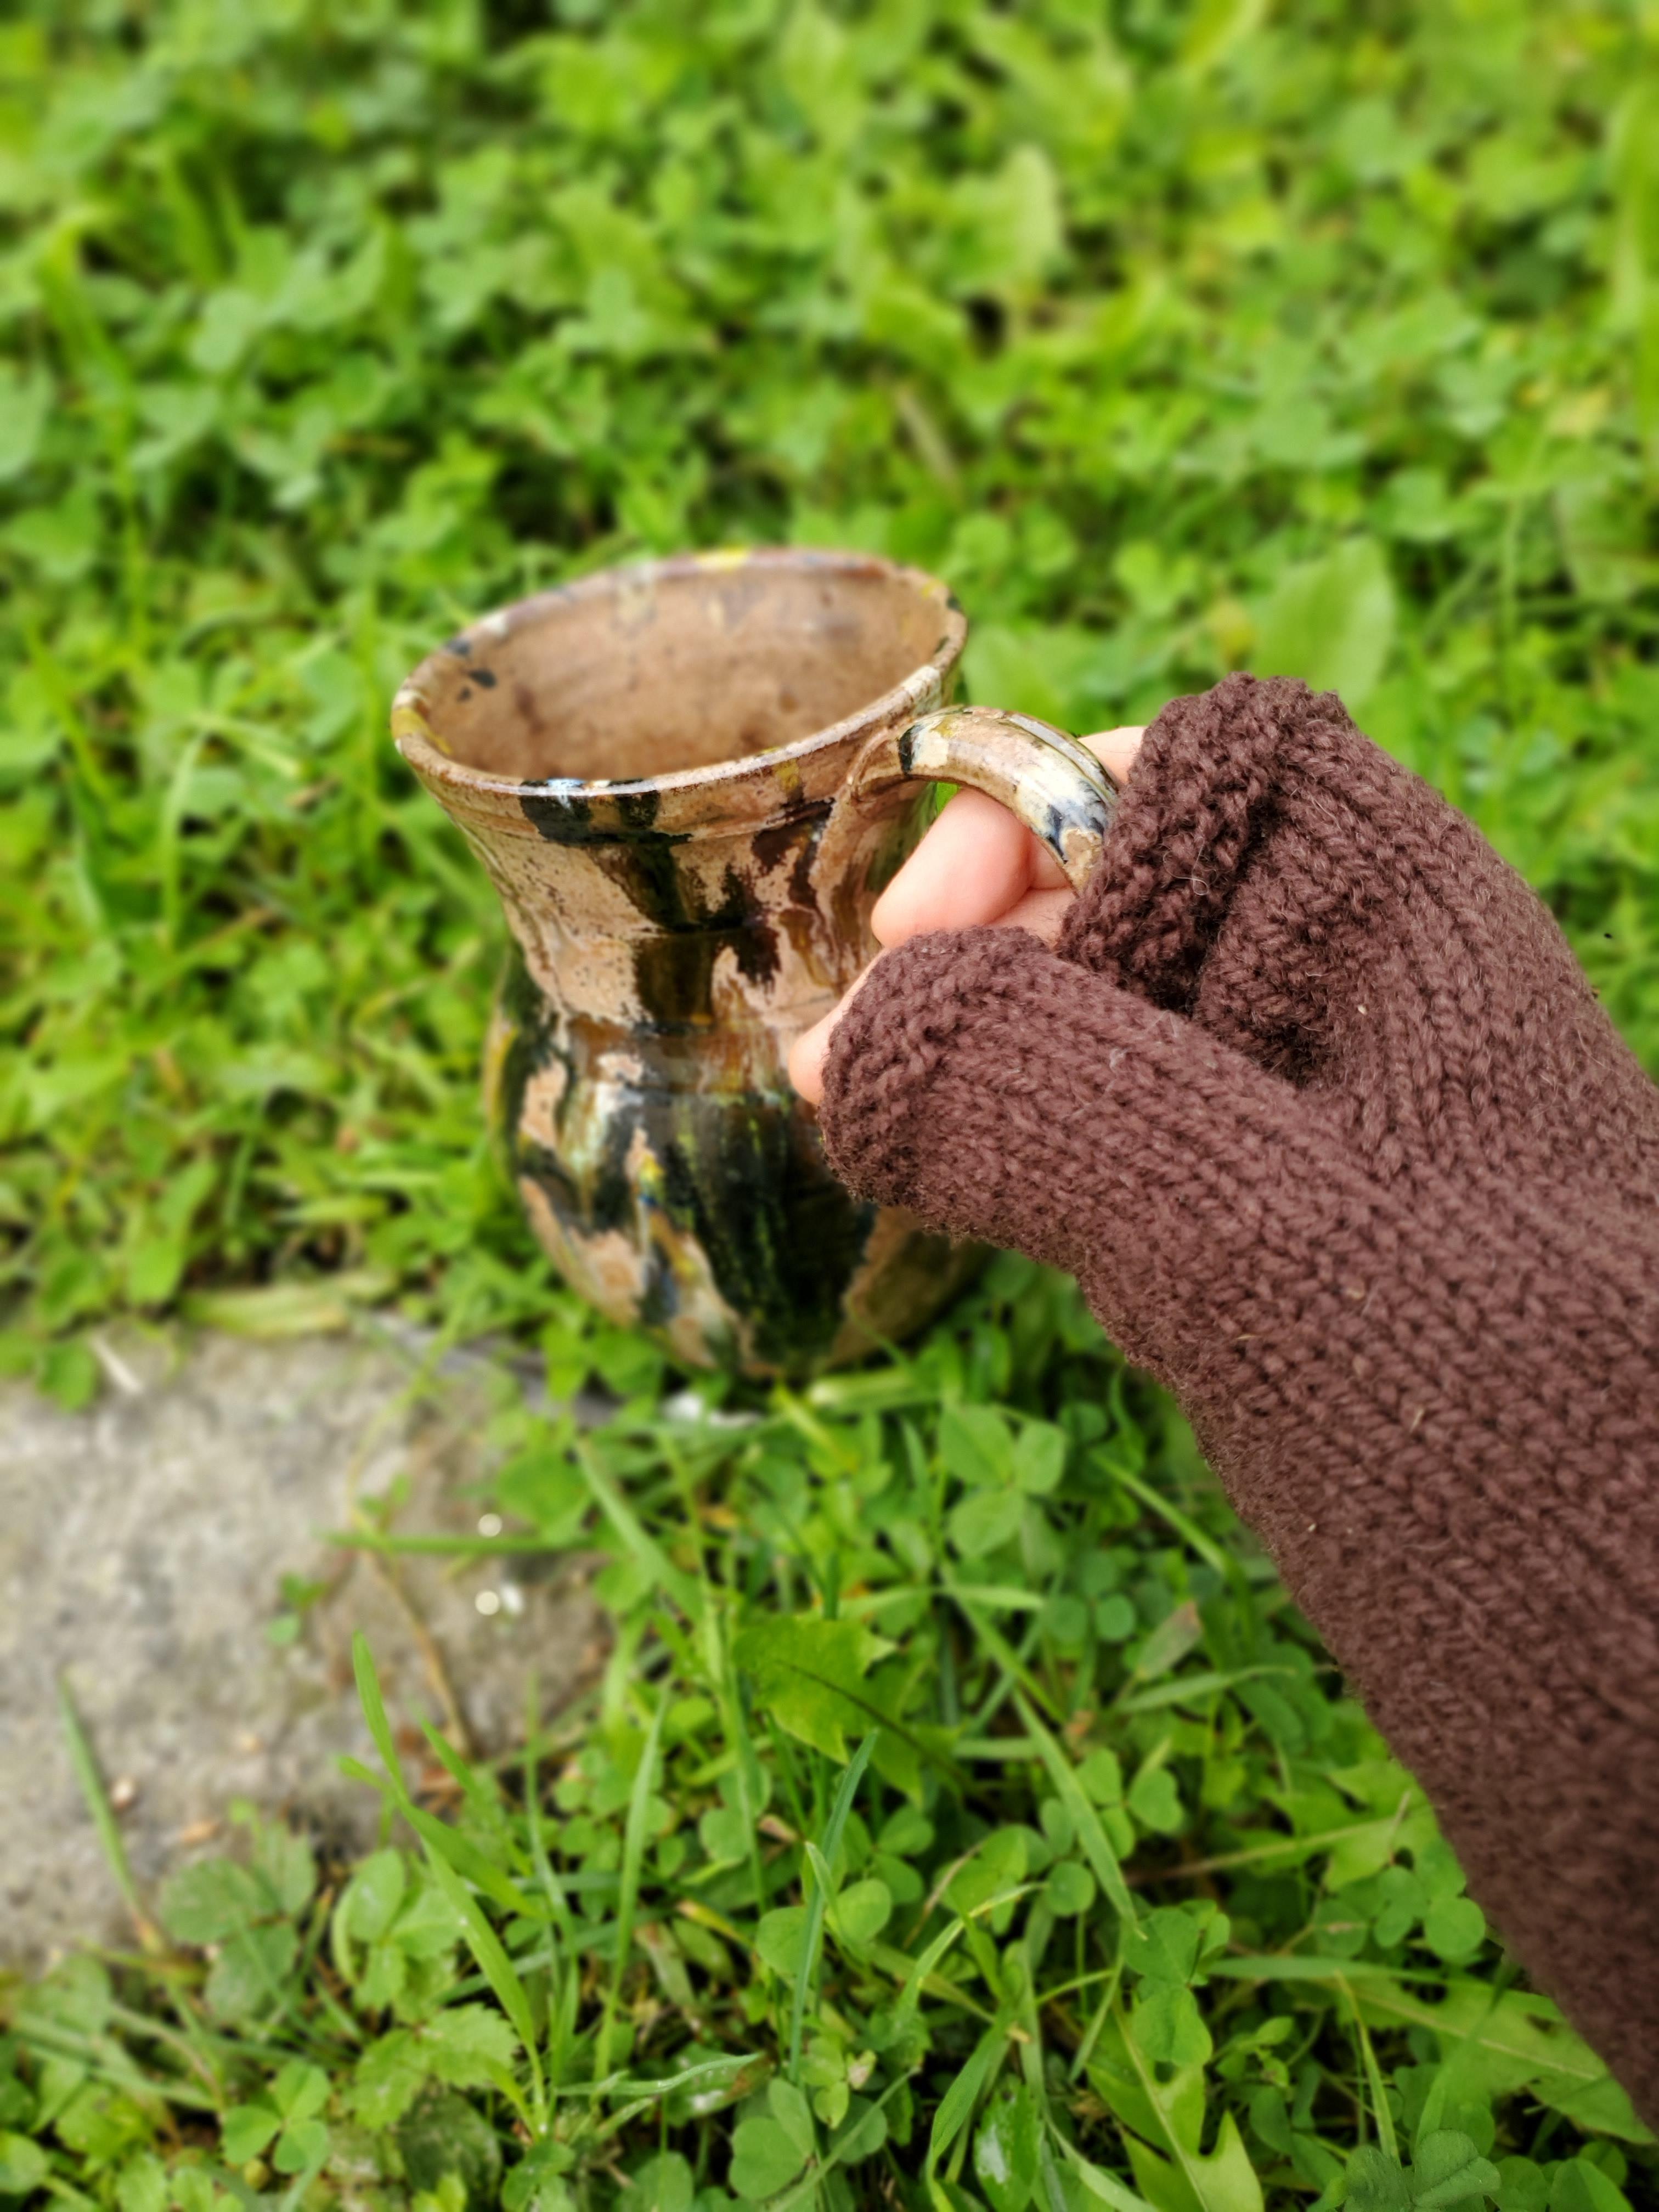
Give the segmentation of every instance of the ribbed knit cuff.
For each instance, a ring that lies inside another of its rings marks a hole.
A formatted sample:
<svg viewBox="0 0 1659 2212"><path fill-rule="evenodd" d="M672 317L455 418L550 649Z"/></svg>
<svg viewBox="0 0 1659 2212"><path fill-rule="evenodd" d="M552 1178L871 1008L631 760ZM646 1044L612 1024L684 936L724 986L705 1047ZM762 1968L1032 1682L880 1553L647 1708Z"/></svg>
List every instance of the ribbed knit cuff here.
<svg viewBox="0 0 1659 2212"><path fill-rule="evenodd" d="M955 1234L982 1235L983 1220L969 1218L950 1154L955 1139L933 1099L935 1086L953 1074L959 1045L968 1039L981 1052L988 1021L994 1026L1000 1001L1010 1007L1009 1057L1000 1089L1019 1084L1019 1041L1032 1018L1026 987L1033 969L1054 964L1036 938L1016 927L923 933L883 956L836 1026L826 1061L821 1125L827 1158L836 1176L860 1198L910 1209ZM1031 1170L1024 1159L1005 1162L1008 1173L1023 1180Z"/></svg>

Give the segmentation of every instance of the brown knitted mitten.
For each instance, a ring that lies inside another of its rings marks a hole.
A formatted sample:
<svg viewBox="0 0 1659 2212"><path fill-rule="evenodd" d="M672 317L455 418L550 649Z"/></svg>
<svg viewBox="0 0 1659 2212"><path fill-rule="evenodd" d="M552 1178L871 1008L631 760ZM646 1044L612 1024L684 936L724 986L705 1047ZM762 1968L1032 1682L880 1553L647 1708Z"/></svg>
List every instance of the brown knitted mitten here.
<svg viewBox="0 0 1659 2212"><path fill-rule="evenodd" d="M830 1161L855 1192L1071 1269L1114 1339L1176 1393L1240 1514L1257 1531L1396 1753L1427 1789L1479 1899L1528 1969L1603 2054L1651 2121L1659 2106L1659 1096L1610 1026L1547 910L1459 815L1361 737L1333 696L1241 676L1167 708L1147 734L1102 863L1053 952L1017 928L935 933L884 956L834 1034L822 1118Z"/></svg>

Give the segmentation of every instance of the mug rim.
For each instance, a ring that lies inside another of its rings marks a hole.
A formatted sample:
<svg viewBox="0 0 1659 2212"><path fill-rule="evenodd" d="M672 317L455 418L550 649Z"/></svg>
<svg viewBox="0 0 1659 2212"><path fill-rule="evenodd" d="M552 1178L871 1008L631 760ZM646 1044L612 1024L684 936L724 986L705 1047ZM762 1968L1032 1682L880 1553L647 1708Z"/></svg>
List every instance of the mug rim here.
<svg viewBox="0 0 1659 2212"><path fill-rule="evenodd" d="M485 801L517 803L525 793L555 789L574 800L648 792L664 794L709 788L787 763L800 763L885 726L945 686L966 643L967 616L948 586L928 572L882 556L845 549L763 544L696 550L611 565L484 613L424 656L398 688L391 710L391 734L398 751L425 782L439 782ZM554 777L516 779L471 767L442 749L429 718L423 678L478 641L492 647L571 602L610 597L628 585L730 571L750 565L844 575L876 575L906 585L938 604L944 629L933 654L888 689L850 714L788 743L700 766L629 779Z"/></svg>

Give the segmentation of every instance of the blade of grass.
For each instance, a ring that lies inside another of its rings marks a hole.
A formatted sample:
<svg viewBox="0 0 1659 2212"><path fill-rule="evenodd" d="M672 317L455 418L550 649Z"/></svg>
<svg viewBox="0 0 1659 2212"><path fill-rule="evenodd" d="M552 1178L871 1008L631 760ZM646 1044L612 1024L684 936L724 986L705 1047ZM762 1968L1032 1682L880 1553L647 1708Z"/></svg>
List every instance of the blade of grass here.
<svg viewBox="0 0 1659 2212"><path fill-rule="evenodd" d="M1146 2199L1112 2174L1087 2160L1049 2123L1049 2135L1060 2146L1085 2189L1099 2201L1113 2208L1113 2212L1153 2212Z"/></svg>
<svg viewBox="0 0 1659 2212"><path fill-rule="evenodd" d="M805 2016L811 1985L815 1977L825 1913L830 1901L827 1885L829 1872L833 1868L857 1789L873 1753L878 1731L872 1729L862 1740L842 1777L820 1844L825 1871L824 1876L816 1879L809 1905L805 1938L793 1997L787 2067L788 2079L798 2082Z"/></svg>
<svg viewBox="0 0 1659 2212"><path fill-rule="evenodd" d="M66 1678L60 1674L57 1682L60 1718L75 1778L94 1826L107 1865L129 1912L138 1943L146 1954L161 1954L168 1948L165 1939L145 1905L130 1863L118 1820L105 1789L94 1752L77 1712Z"/></svg>
<svg viewBox="0 0 1659 2212"><path fill-rule="evenodd" d="M1178 2130L1170 2124L1166 2109L1169 2091L1163 2088L1147 2066L1119 2002L1114 2014L1121 2033L1122 2045L1148 2101L1162 2124L1164 2142L1156 2147L1171 2157L1194 2202L1206 2212L1227 2212L1227 2208L1217 2202L1206 2186L1206 2177L1184 2144Z"/></svg>
<svg viewBox="0 0 1659 2212"><path fill-rule="evenodd" d="M977 1637L1006 1673L1034 1701L1057 1721L1064 1717L1055 1711L1054 1702L1044 1686L1036 1679L969 1593L953 1583L943 1585L946 1594L962 1612Z"/></svg>
<svg viewBox="0 0 1659 2212"><path fill-rule="evenodd" d="M595 2047L593 2078L600 2081L608 2072L614 2023L629 1958L646 1838L646 1826L668 1700L665 1689L657 1705L631 1791L624 1833L621 1884L616 1919L617 1943L615 1963Z"/></svg>
<svg viewBox="0 0 1659 2212"><path fill-rule="evenodd" d="M532 1868L548 1902L555 1933L550 1936L550 1975L546 2068L550 2094L557 2094L562 2081L565 2052L572 2040L580 1996L580 1971L573 1920L566 1892L551 1863L544 1838L538 1757L539 1701L538 1680L533 1670L526 1686L526 1741L524 1753L524 1791L526 1824Z"/></svg>
<svg viewBox="0 0 1659 2212"><path fill-rule="evenodd" d="M384 1553L461 1557L532 1554L550 1554L555 1548L539 1535L508 1535L489 1536L465 1534L435 1535L382 1534L370 1531L330 1531L324 1540L337 1549Z"/></svg>
<svg viewBox="0 0 1659 2212"><path fill-rule="evenodd" d="M593 1497L641 1571L650 1577L652 1584L671 1598L689 1619L695 1619L702 1586L695 1577L677 1568L646 1530L600 1466L586 1439L576 1438L572 1446L573 1459Z"/></svg>
<svg viewBox="0 0 1659 2212"><path fill-rule="evenodd" d="M913 1964L902 1988L895 2009L895 2021L901 2024L919 2005L924 1983L933 1974L944 1955L964 1933L964 1923L959 1919L936 1936Z"/></svg>
<svg viewBox="0 0 1659 2212"><path fill-rule="evenodd" d="M520 2113L539 2135L546 2124L545 2094L532 2008L526 1991L505 1949L477 1903L448 1862L428 1848L428 1863L441 1889L462 1922L465 1940L480 1969L525 2048L532 2075L531 2108Z"/></svg>
<svg viewBox="0 0 1659 2212"><path fill-rule="evenodd" d="M1139 1914L1116 1856L1107 1838L1097 1810L1079 1782L1075 1770L1061 1747L1018 1692L1014 1698L1029 1735L1067 1814L1103 1892L1119 1916L1124 1941L1133 1941L1139 1929Z"/></svg>
<svg viewBox="0 0 1659 2212"><path fill-rule="evenodd" d="M354 1636L352 1647L354 1674L367 1723L386 1771L390 1792L398 1809L427 1847L428 1856L441 1857L455 1872L489 1896L504 1911L517 1916L526 1911L526 1900L512 1880L465 1836L414 1802L404 1781L368 1639L359 1631ZM341 1759L342 1771L374 1781L355 1760Z"/></svg>
<svg viewBox="0 0 1659 2212"><path fill-rule="evenodd" d="M367 1636L360 1630L353 1634L352 1648L354 1674L360 1702L374 1742L393 1786L399 1796L406 1797L407 1791Z"/></svg>
<svg viewBox="0 0 1659 2212"><path fill-rule="evenodd" d="M744 1830L747 1863L757 1915L768 1910L769 1892L760 1850L758 1825L763 1803L759 1764L743 1707L742 1692L730 1662L723 1613L714 1588L705 1583L700 1633L705 1669L714 1692L726 1742L733 1758L738 1799L738 1812Z"/></svg>
<svg viewBox="0 0 1659 2212"><path fill-rule="evenodd" d="M1380 2147L1389 2159L1398 2160L1398 2148L1392 2114L1375 2051L1352 1986L1344 1977L1337 1977L1337 1985L1344 1999L1362 2060Z"/></svg>
<svg viewBox="0 0 1659 2212"><path fill-rule="evenodd" d="M939 2159L945 2155L967 2123L994 2067L1008 2041L1008 2021L1000 2012L945 2092L934 2115L924 2169L924 2175L930 2182Z"/></svg>

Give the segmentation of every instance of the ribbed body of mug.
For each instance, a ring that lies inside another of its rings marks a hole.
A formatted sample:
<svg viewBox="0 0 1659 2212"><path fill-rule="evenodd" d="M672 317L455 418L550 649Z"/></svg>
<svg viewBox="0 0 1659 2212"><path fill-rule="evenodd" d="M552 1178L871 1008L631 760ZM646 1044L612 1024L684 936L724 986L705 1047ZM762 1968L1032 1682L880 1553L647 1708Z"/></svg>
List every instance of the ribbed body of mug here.
<svg viewBox="0 0 1659 2212"><path fill-rule="evenodd" d="M655 776L648 722L627 749L628 778L481 775L467 763L469 708L501 714L503 686L524 691L512 707L530 755L538 720L552 722L545 757L561 755L556 717L514 663L514 636L568 612L553 593L479 624L423 666L399 699L404 754L460 825L495 884L514 936L487 1054L487 1110L538 1237L565 1278L613 1320L648 1328L683 1363L800 1375L911 1332L959 1287L981 1256L849 1198L825 1166L814 1116L794 1096L784 1069L789 1043L833 1003L873 950L867 921L875 896L918 833L926 798L913 787L875 815L830 885L816 866L825 822L850 761L876 727L898 726L940 702L949 687L962 626L940 598L937 649L871 706L797 742L675 776L677 736L665 732ZM866 625L881 616L866 587L908 574L854 557L787 553L672 562L572 587L590 653L614 637L617 656L668 649L651 629L664 603L694 649L703 614L723 641L751 634L785 702L793 694L773 623L811 624L817 584L830 636L815 641L823 662L859 580L854 611ZM809 713L814 647L810 633L801 651Z"/></svg>

